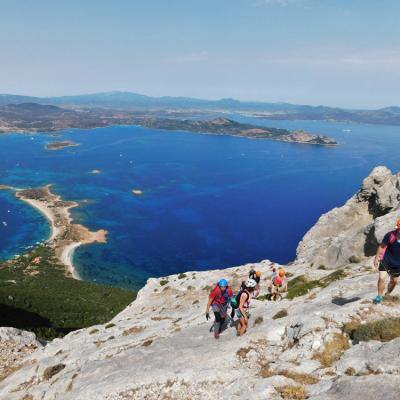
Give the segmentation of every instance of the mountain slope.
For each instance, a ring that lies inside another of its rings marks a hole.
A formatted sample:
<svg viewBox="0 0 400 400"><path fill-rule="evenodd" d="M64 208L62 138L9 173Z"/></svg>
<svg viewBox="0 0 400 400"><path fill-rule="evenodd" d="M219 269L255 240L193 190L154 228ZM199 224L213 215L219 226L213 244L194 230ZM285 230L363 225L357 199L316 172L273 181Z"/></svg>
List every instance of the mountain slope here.
<svg viewBox="0 0 400 400"><path fill-rule="evenodd" d="M208 100L185 97L175 97L171 96L153 97L136 93L115 91L111 92L78 95L74 96L46 97L36 97L0 94L0 105L25 103L30 102L72 107L109 108L128 110L171 110L185 112L191 111L216 112L236 112L249 113L260 118L275 119L306 120L339 121L343 122L381 124L388 125L400 125L400 107L395 106L374 110L366 110L344 109L336 107L300 105L279 102L275 103L248 101L240 101L233 99Z"/></svg>
<svg viewBox="0 0 400 400"><path fill-rule="evenodd" d="M397 399L400 360L397 356L400 339L400 299L388 297L381 307L372 306L371 301L375 294L376 274L371 272L371 260L363 254L365 242L354 247L354 256L361 257L358 262L345 260L337 263L333 272L318 268L311 258L327 247L326 241L315 242L311 235L306 235L301 245L312 244L313 250L308 259L302 255L286 269L291 275L288 298L278 303L253 299L249 332L238 338L233 327L227 327L219 341L214 340L209 331L211 324L204 319L204 311L209 291L221 277L227 277L236 289L252 267L263 271L263 290L272 265L269 261L221 270L188 273L150 280L139 293L137 299L109 323L74 332L16 360L0 380L0 398L9 400L20 399L124 400L129 399L206 399L213 398L247 400L304 398L317 399L356 399L373 400L384 386L386 399ZM378 167L366 180L356 197L368 204L383 204L387 199L390 209L399 209L399 198L380 194L375 202L368 194L397 188L396 178L386 168ZM331 220L347 217L347 226L333 234L339 236L363 216L366 228L372 222L365 216L372 211L368 207L352 215L346 205L327 214ZM379 235L393 226L393 211L373 219ZM6 331L0 338L0 349L5 347L3 336L10 338ZM25 348L32 340L32 345L39 346L32 337L24 341ZM320 229L321 221L312 229Z"/></svg>

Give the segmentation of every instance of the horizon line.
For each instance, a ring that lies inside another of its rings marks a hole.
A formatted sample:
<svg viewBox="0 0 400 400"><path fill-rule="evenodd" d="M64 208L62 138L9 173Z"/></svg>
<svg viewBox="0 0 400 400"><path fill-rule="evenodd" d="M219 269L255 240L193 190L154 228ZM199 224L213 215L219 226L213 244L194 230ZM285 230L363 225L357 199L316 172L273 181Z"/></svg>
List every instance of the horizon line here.
<svg viewBox="0 0 400 400"><path fill-rule="evenodd" d="M364 108L350 107L330 106L319 103L320 104L300 103L293 103L286 101L247 100L230 97L221 97L212 99L208 98L195 97L179 95L169 95L155 96L127 90L112 90L108 91L104 91L75 94L55 95L46 96L40 95L41 96L26 94L4 93L0 93L0 97L5 96L30 97L40 99L50 99L68 97L73 97L116 94L132 94L154 99L171 98L177 98L216 102L227 100L232 100L241 103L278 104L294 105L299 106L322 107L333 108L345 110L364 111L362 110L371 111L394 107L400 107L400 106L391 104L382 107Z"/></svg>

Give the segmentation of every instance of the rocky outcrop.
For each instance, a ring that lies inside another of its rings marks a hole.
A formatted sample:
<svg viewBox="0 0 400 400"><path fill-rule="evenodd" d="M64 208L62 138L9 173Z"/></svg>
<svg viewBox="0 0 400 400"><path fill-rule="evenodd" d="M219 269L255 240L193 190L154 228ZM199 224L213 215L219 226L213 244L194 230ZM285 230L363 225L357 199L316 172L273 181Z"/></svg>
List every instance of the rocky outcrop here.
<svg viewBox="0 0 400 400"><path fill-rule="evenodd" d="M272 272L270 260L223 270L192 272L149 280L134 302L108 323L73 332L24 356L17 369L0 380L0 400L51 400L60 399L83 400L138 400L147 399L200 400L214 398L240 400L290 399L376 399L384 386L384 398L395 399L400 372L398 354L399 338L385 343L376 341L355 343L344 331L344 323L359 326L384 318L400 319L399 299L393 298L377 308L371 301L375 294L376 276L369 267L370 259L356 246L351 250L346 236L363 247L372 236L377 240L397 211L397 178L384 168L378 168L365 180L361 191L343 206L323 216L315 227L307 234L299 248L299 258L286 268L292 278L304 283L304 290L279 302L266 301L262 298L252 300L249 332L239 338L230 322L217 342L209 331L213 322L205 320L204 313L209 292L220 278L227 277L236 290L251 268L263 271L262 294L266 293L266 281ZM319 264L312 259L328 260L328 246L342 250L330 267L342 267L341 273L314 268ZM360 257L349 262L349 253ZM339 223L334 225L335 217Z"/></svg>
<svg viewBox="0 0 400 400"><path fill-rule="evenodd" d="M24 365L26 357L42 346L42 344L38 341L33 333L22 331L14 328L2 327L0 329L0 382L8 376L19 369Z"/></svg>
<svg viewBox="0 0 400 400"><path fill-rule="evenodd" d="M374 254L378 244L382 239L385 233L395 228L397 218L400 216L400 175L392 175L391 171L385 167L376 167L364 181L361 190L349 200L341 208L336 208L321 216L316 225L307 232L297 249L297 262L307 263L316 268L337 268L351 262L360 261Z"/></svg>

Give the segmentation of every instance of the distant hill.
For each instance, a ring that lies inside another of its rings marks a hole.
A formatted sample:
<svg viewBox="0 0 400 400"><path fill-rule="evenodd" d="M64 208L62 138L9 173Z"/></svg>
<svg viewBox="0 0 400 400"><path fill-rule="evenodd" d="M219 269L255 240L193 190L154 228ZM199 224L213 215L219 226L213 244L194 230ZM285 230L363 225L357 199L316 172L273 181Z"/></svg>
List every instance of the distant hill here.
<svg viewBox="0 0 400 400"><path fill-rule="evenodd" d="M105 92L107 93L88 94L73 96L49 97L34 97L5 94L0 94L0 105L34 103L76 108L100 108L126 110L171 110L175 112L201 111L224 112L235 112L248 113L258 118L300 120L313 120L392 125L400 125L400 107L393 106L375 110L355 110L321 106L299 105L287 103L274 103L243 101L228 98L217 100L209 100L184 97L173 97L169 96L159 97L152 97L136 93L126 92Z"/></svg>
<svg viewBox="0 0 400 400"><path fill-rule="evenodd" d="M261 139L269 139L300 143L326 145L333 145L337 144L334 140L326 136L313 134L306 132L264 127L248 124L244 124L225 118L215 118L211 120L203 120L175 118L168 118L157 115L146 115L130 111L116 111L99 108L77 109L62 108L57 106L32 103L22 103L0 106L0 132L33 132L56 131L71 128L93 128L114 125L140 125L144 127L174 131L186 131L200 133L211 133L221 135L230 135ZM64 142L59 142L55 148L67 147Z"/></svg>

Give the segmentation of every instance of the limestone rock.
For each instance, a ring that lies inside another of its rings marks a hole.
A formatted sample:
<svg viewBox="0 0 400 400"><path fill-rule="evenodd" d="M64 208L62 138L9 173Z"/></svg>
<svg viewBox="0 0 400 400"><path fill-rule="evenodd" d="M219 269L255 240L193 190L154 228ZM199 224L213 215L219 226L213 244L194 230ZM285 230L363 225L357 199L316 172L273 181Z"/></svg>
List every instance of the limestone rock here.
<svg viewBox="0 0 400 400"><path fill-rule="evenodd" d="M362 187L358 193L349 200L341 208L336 208L321 216L316 225L309 230L297 248L297 262L309 263L315 268L325 268L330 269L337 268L355 261L360 261L373 254L383 234L395 227L396 218L400 215L400 175L392 175L390 170L385 167L376 167L364 181Z"/></svg>

